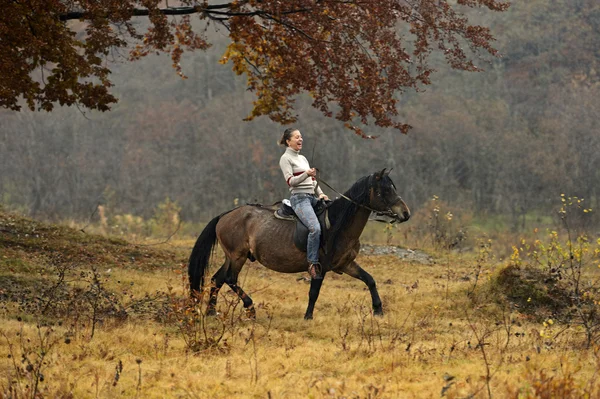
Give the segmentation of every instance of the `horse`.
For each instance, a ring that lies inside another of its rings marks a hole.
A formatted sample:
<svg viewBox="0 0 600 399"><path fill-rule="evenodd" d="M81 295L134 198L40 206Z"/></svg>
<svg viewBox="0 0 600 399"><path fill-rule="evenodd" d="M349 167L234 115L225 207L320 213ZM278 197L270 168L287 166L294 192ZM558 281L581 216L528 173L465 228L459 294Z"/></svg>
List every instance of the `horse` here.
<svg viewBox="0 0 600 399"><path fill-rule="evenodd" d="M197 298L204 283L210 258L217 241L225 254L225 261L211 279L212 283L206 314L215 315L218 293L225 282L239 296L248 315L256 317L252 300L237 284L239 274L247 260L256 261L274 271L284 273L306 272L308 265L306 253L296 248L293 242L295 223L274 218L273 208L257 205L247 204L222 213L208 223L196 241L189 259L188 270L191 295ZM396 191L396 187L389 176L389 172L383 170L358 179L344 195L328 204L329 227L327 240L329 251L320 250L320 259L327 259L321 279L311 279L308 306L304 316L306 320L312 319L314 308L326 273L330 271L340 274L345 274L363 281L370 290L374 315L383 315L382 303L372 276L359 266L355 260L360 248L359 238L372 212L385 216L392 222L406 222L410 217L410 210Z"/></svg>

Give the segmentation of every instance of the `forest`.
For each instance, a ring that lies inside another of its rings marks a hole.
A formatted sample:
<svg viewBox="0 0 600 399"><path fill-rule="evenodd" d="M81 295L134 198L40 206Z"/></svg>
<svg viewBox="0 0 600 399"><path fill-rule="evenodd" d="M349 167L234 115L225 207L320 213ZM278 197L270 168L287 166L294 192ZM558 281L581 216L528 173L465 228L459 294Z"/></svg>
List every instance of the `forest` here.
<svg viewBox="0 0 600 399"><path fill-rule="evenodd" d="M395 130L368 126L365 132L378 138L366 140L346 129L341 122L326 118L310 107L308 95L297 98L298 127L305 137L304 155L319 169L322 177L341 193L360 177L383 168L393 168L392 175L402 197L416 211L435 195L449 204L483 217L498 215L515 231L524 228L528 216L545 213L558 203L561 192L588 200L592 207L598 202L600 182L600 135L598 131L599 111L594 99L599 99L600 5L592 0L561 1L537 0L515 3L504 13L471 14L492 28L501 58L481 61L480 72L453 71L440 60L433 59L434 79L423 90L403 93L397 106L402 120L414 127L405 135ZM227 44L227 32L216 24L207 31L214 45L206 51L186 54L180 65L189 79L180 79L165 56L149 56L142 61L129 63L117 52L111 55L117 102L110 112L82 110L75 107L58 107L52 113L0 110L0 201L9 208L52 220L68 219L87 220L99 204L114 215L127 213L147 218L166 198L180 206L183 221L204 222L235 204L249 202L272 203L289 195L277 163L283 149L276 144L285 127L261 117L245 123L253 100L244 79L219 62Z"/></svg>

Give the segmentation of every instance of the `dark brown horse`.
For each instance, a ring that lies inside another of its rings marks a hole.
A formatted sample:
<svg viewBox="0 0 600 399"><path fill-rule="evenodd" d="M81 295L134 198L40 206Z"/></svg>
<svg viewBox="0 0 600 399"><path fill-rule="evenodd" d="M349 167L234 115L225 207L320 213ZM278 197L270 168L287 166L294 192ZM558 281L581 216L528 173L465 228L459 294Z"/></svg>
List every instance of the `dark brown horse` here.
<svg viewBox="0 0 600 399"><path fill-rule="evenodd" d="M277 272L288 273L306 272L308 264L305 253L297 249L293 242L294 223L274 218L272 208L253 205L245 205L219 215L209 222L197 240L190 257L188 270L192 295L198 292L203 285L210 257L217 239L225 255L225 262L212 278L212 285L207 312L214 314L219 290L225 282L241 299L247 311L254 315L253 301L237 284L239 274L247 259L260 262L264 266ZM355 262L360 246L359 238L372 211L379 212L398 222L408 221L410 214L408 207L397 193L395 186L384 169L380 172L361 178L340 198L331 203L329 209L330 229L327 233L330 250L325 254L321 248L320 260L328 259L324 264L325 272L332 271L340 274L344 273L361 280L368 286L372 297L372 305L375 314L383 314L381 301L373 278ZM305 314L305 319L312 319L314 306L319 294L323 279L313 279L310 286L308 307Z"/></svg>

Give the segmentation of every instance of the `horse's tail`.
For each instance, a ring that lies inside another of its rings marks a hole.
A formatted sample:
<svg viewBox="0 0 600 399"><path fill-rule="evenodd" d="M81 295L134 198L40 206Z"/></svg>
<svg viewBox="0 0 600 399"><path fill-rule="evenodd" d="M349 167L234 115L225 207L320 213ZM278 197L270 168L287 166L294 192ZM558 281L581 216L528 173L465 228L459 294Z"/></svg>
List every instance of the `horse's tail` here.
<svg viewBox="0 0 600 399"><path fill-rule="evenodd" d="M217 240L216 227L223 214L221 214L210 221L199 236L194 246L189 259L188 271L191 293L193 296L195 291L199 292L204 283L205 275L207 271L210 257Z"/></svg>

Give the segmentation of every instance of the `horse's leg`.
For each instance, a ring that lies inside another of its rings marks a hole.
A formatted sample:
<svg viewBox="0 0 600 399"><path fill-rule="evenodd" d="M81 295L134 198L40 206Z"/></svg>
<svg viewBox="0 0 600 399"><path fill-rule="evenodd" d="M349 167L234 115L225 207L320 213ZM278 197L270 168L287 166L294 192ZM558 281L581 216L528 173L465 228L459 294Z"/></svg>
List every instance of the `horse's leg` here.
<svg viewBox="0 0 600 399"><path fill-rule="evenodd" d="M371 294L373 310L375 315L383 315L382 303L377 290L375 281L372 276L363 269L354 261L353 261L341 270L345 273L364 282L368 287Z"/></svg>
<svg viewBox="0 0 600 399"><path fill-rule="evenodd" d="M320 290L324 279L325 274L324 272L322 278L315 279L311 279L311 283L309 293L309 301L307 309L304 318L306 320L313 320L313 312L315 304L319 295Z"/></svg>
<svg viewBox="0 0 600 399"><path fill-rule="evenodd" d="M225 282L238 296L242 301L247 314L251 318L255 318L256 314L252 299L237 285L238 276L247 258L241 258L235 262L231 262L233 267L229 268L230 273L227 273L226 277Z"/></svg>
<svg viewBox="0 0 600 399"><path fill-rule="evenodd" d="M217 272L213 276L211 280L212 284L211 290L206 313L208 316L212 316L216 315L216 308L218 296L219 291L226 279L227 272L230 264L230 259L226 258L225 262Z"/></svg>

